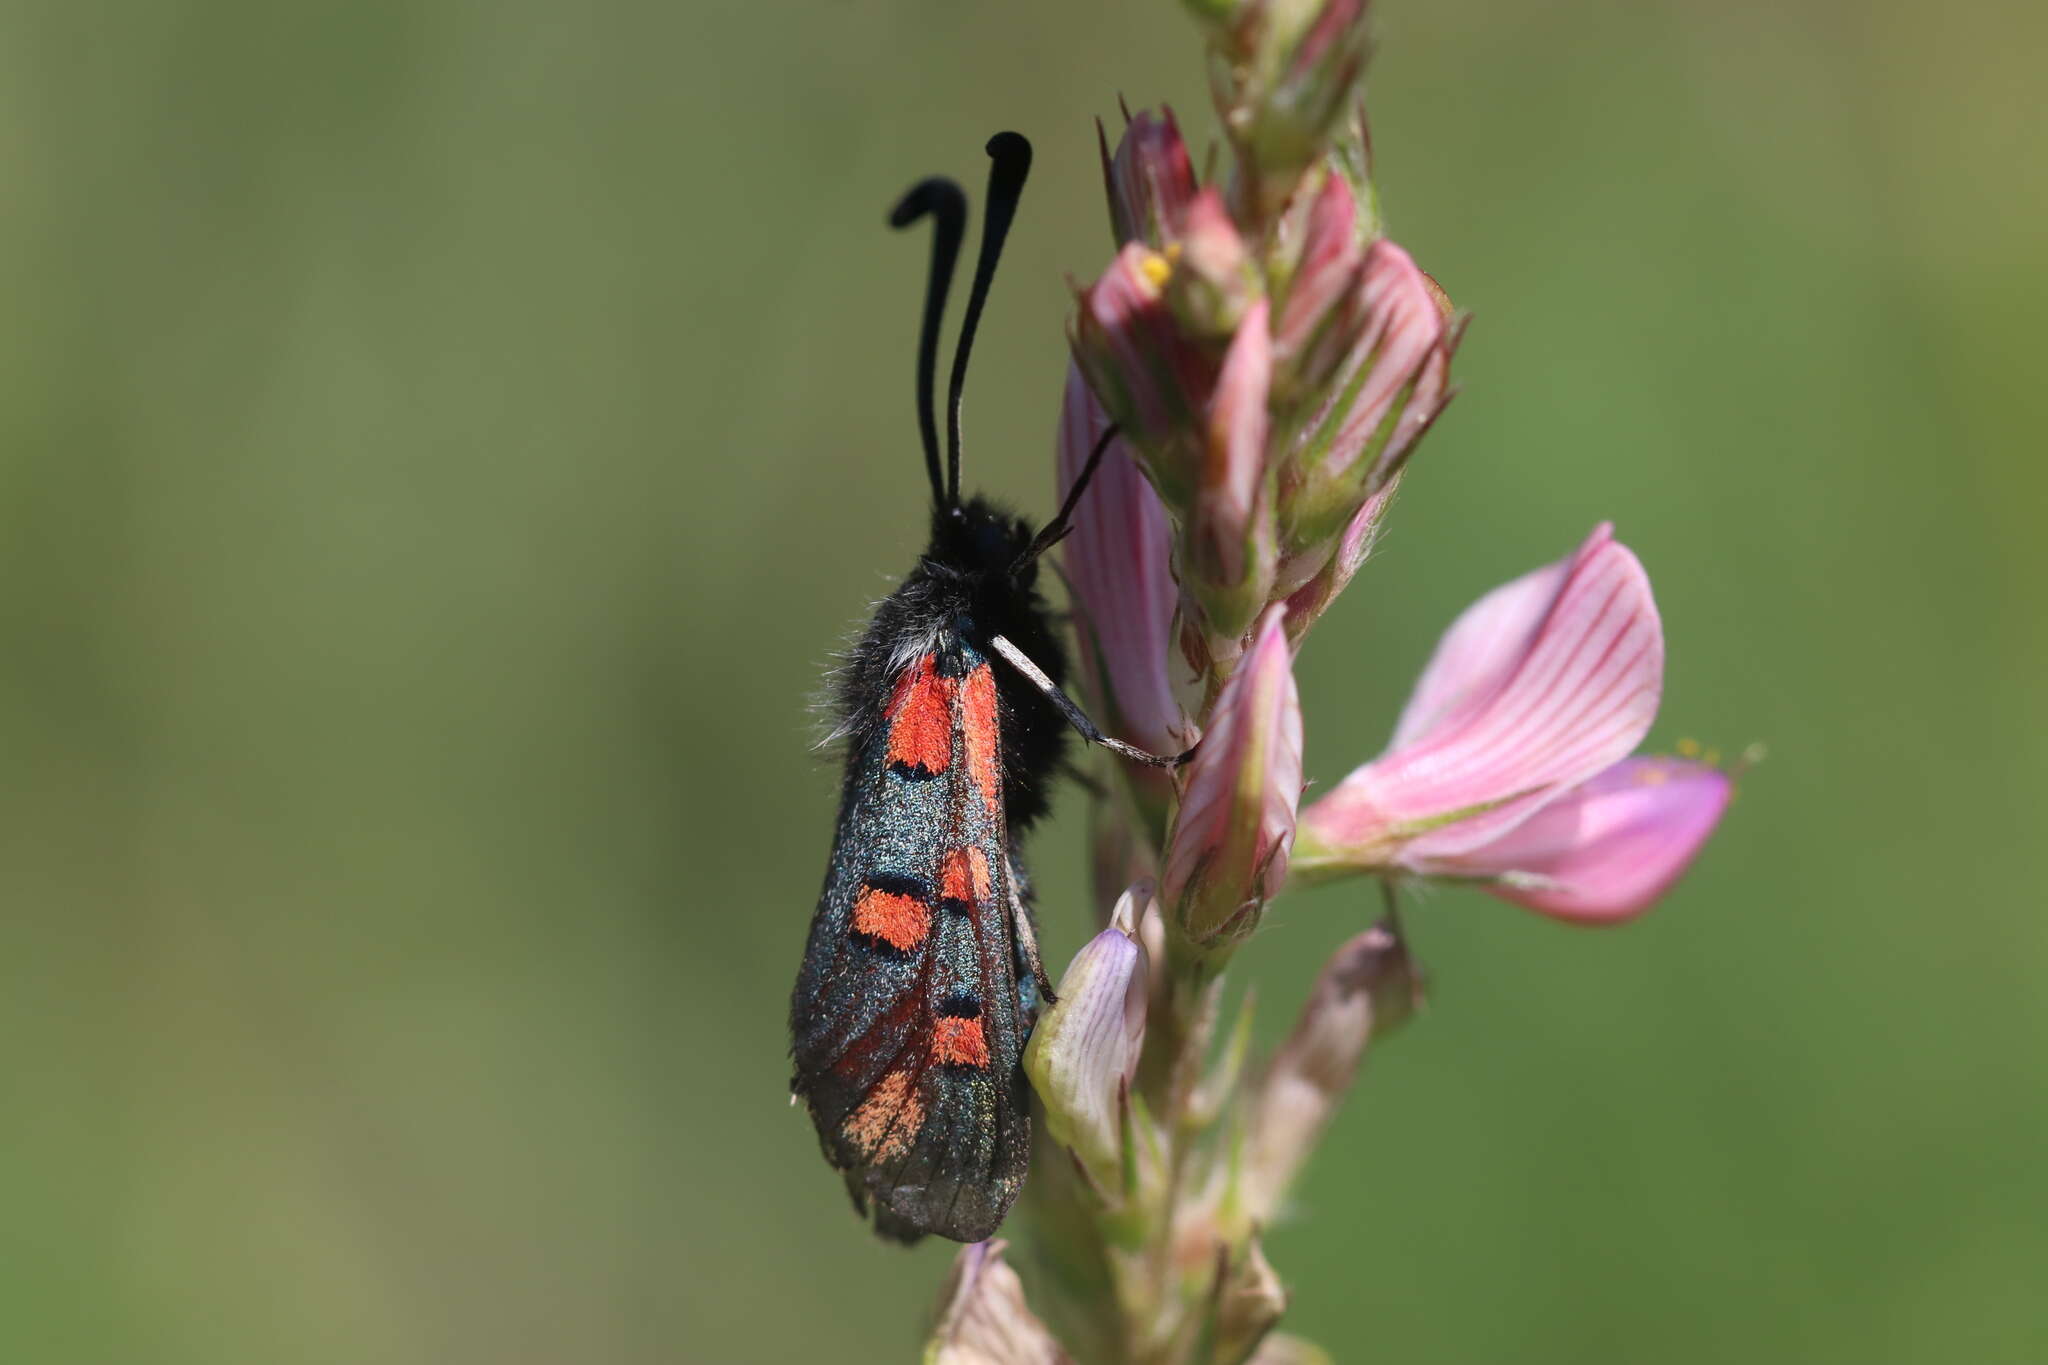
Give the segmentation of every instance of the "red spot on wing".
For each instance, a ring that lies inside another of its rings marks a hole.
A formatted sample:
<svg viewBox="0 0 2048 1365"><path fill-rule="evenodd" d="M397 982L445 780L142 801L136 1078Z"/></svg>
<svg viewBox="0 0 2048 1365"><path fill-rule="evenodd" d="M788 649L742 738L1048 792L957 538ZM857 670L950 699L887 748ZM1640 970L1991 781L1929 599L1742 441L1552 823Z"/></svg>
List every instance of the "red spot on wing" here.
<svg viewBox="0 0 2048 1365"><path fill-rule="evenodd" d="M970 846L950 850L944 857L941 879L941 900L968 906L984 904L990 898L991 886L988 860L980 848Z"/></svg>
<svg viewBox="0 0 2048 1365"><path fill-rule="evenodd" d="M992 816L1000 814L1000 728L998 696L992 668L985 662L978 665L961 682L963 704L962 724L965 735L965 751L969 772Z"/></svg>
<svg viewBox="0 0 2048 1365"><path fill-rule="evenodd" d="M989 1055L981 1019L942 1016L935 1019L932 1040L932 1059L937 1062L982 1068L988 1065Z"/></svg>
<svg viewBox="0 0 2048 1365"><path fill-rule="evenodd" d="M915 1092L913 1079L909 1071L895 1071L884 1076L868 1093L842 1124L841 1133L869 1161L886 1161L908 1150L925 1119L925 1105Z"/></svg>
<svg viewBox="0 0 2048 1365"><path fill-rule="evenodd" d="M930 913L924 902L913 896L870 888L862 890L854 905L852 927L856 931L881 940L902 951L908 951L922 942L928 933Z"/></svg>
<svg viewBox="0 0 2048 1365"><path fill-rule="evenodd" d="M956 683L935 671L933 657L927 654L905 671L896 686L887 711L889 726L887 761L890 766L917 777L937 776L948 768L951 759L952 701Z"/></svg>

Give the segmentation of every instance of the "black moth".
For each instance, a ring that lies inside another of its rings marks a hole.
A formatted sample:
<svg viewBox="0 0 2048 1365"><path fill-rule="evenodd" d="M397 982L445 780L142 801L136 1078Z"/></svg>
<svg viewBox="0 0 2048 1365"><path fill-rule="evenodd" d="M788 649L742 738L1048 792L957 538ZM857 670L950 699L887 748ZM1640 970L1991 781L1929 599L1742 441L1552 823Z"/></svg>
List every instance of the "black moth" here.
<svg viewBox="0 0 2048 1365"><path fill-rule="evenodd" d="M1037 585L1037 558L1060 539L1110 437L1099 442L1056 517L1042 532L982 498L960 499L960 399L972 341L1032 158L1027 139L1008 131L991 138L987 219L950 376L944 480L933 404L938 334L966 225L966 196L949 178L924 179L896 204L890 223L900 229L930 216L935 228L917 362L917 411L933 501L929 544L908 577L879 607L839 673L834 701L846 762L837 832L791 1005L793 1092L807 1103L827 1160L842 1173L856 1207L885 1236L908 1243L929 1232L964 1242L990 1237L1019 1193L1029 1155L1029 1093L1019 1060L1039 1005L1053 998L1038 953L1017 840L1045 812L1047 786L1061 765L1065 725L1129 758L1168 766L1176 762L1105 738L1060 690L1067 659Z"/></svg>

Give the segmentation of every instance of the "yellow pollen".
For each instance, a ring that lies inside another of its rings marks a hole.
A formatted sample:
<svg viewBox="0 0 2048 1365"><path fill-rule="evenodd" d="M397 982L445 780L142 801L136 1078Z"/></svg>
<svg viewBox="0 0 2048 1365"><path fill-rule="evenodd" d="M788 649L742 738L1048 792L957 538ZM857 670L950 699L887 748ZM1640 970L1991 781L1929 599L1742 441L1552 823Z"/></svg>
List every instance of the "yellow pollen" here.
<svg viewBox="0 0 2048 1365"><path fill-rule="evenodd" d="M1683 738L1678 741L1675 747L1678 754L1686 758L1697 758L1701 752L1701 747L1698 741L1690 738Z"/></svg>
<svg viewBox="0 0 2048 1365"><path fill-rule="evenodd" d="M1718 767L1721 759L1721 752L1716 748L1709 748L1704 752L1703 761L1709 766Z"/></svg>
<svg viewBox="0 0 2048 1365"><path fill-rule="evenodd" d="M1169 258L1153 253L1147 252L1140 261L1140 270L1148 282L1155 288L1163 287L1172 274L1172 264Z"/></svg>

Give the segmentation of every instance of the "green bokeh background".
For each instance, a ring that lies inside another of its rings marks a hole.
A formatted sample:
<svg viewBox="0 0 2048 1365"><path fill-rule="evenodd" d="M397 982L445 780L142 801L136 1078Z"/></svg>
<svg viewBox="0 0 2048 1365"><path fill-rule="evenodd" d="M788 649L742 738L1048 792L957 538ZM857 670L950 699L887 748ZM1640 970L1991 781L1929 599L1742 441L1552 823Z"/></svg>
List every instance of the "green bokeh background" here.
<svg viewBox="0 0 2048 1365"><path fill-rule="evenodd" d="M836 783L809 753L805 702L832 642L915 553L920 490L907 384L922 251L881 228L892 194L934 169L979 181L986 132L1018 126L1041 153L970 388L972 478L1030 509L1047 508L1066 274L1092 274L1108 253L1090 117L1167 98L1208 139L1198 43L1169 0L658 5L644 0L110 4L0 9L0 1094L0 1359L45 1362L906 1361L948 1252L871 1244L785 1099L783 1015L827 843ZM1311 772L1325 784L1376 749L1438 629L1471 597L1614 520L1655 578L1670 641L1669 692L1653 744L1771 745L1703 863L1653 916L1621 932L1570 932L1469 893L1440 894L1411 918L1436 984L1430 1014L1376 1057L1269 1251L1297 1296L1290 1324L1347 1360L2033 1362L2048 1358L2044 949L2043 315L2048 311L2040 7L1993 5L1385 2L1371 101L1391 229L1473 314L1456 403L1419 455L1384 548L1301 659ZM1277 1033L1323 954L1373 913L1361 888L1287 899L1244 962ZM1077 801L1036 844L1051 958L1082 937Z"/></svg>

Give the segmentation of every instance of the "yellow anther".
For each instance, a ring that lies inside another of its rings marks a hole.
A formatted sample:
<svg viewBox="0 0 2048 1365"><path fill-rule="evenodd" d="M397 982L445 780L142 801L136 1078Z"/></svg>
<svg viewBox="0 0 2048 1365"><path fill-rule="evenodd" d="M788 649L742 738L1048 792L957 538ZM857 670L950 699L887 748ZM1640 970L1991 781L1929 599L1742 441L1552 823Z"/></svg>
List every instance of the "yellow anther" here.
<svg viewBox="0 0 2048 1365"><path fill-rule="evenodd" d="M1701 753L1701 747L1698 741L1690 738L1683 738L1678 741L1675 747L1678 755L1689 759L1698 757Z"/></svg>
<svg viewBox="0 0 2048 1365"><path fill-rule="evenodd" d="M1717 748L1709 748L1704 753L1703 760L1708 766L1719 767L1721 755Z"/></svg>
<svg viewBox="0 0 2048 1365"><path fill-rule="evenodd" d="M1139 268L1146 280L1155 288L1163 287L1172 274L1172 263L1169 258L1152 252L1148 252L1140 259Z"/></svg>

